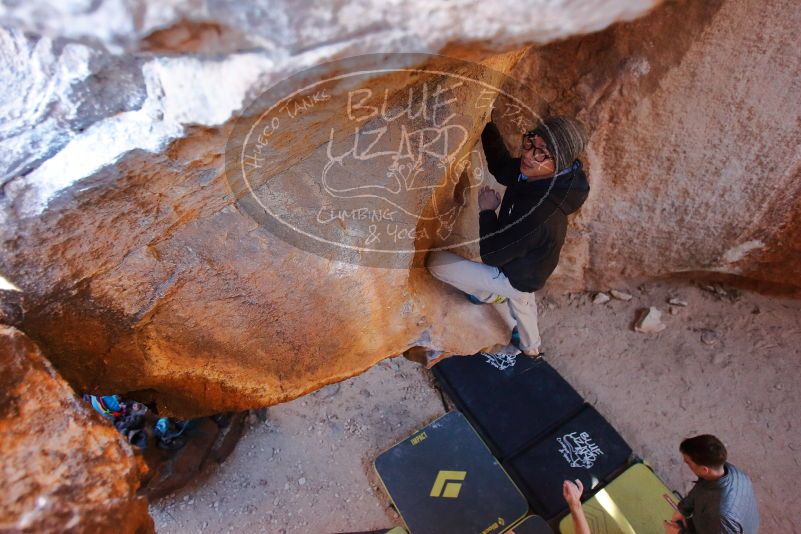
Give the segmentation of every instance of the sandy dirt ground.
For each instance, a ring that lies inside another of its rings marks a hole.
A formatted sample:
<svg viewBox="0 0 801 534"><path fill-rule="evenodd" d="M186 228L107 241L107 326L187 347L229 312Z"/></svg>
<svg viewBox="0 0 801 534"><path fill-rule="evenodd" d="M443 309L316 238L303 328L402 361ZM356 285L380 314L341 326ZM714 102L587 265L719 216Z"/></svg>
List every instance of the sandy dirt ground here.
<svg viewBox="0 0 801 534"><path fill-rule="evenodd" d="M686 493L694 478L683 465L677 448L682 437L711 432L722 438L729 448L730 460L751 475L759 498L763 534L801 532L795 518L801 514L801 498L797 489L801 468L801 301L736 292L723 295L689 283L659 282L626 289L634 299L594 305L590 294L540 298L540 321L547 360L618 429L636 453L648 461L671 488ZM191 485L150 505L159 533L212 532L323 533L367 531L401 524L373 472L372 462L378 454L446 412L430 372L402 358L387 359L364 374L269 410L266 424L253 420L235 451L222 465L209 468ZM639 309L652 305L662 310L666 330L655 334L636 333L631 329ZM689 304L670 315L666 299L679 296Z"/></svg>

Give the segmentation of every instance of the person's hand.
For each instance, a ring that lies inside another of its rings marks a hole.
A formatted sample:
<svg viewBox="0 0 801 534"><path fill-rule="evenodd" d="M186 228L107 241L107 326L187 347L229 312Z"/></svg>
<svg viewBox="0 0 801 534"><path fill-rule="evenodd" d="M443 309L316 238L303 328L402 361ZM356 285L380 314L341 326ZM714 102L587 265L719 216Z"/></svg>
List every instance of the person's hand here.
<svg viewBox="0 0 801 534"><path fill-rule="evenodd" d="M678 534L686 525L684 516L680 512L676 511L673 515L671 521L664 521L665 533L668 534Z"/></svg>
<svg viewBox="0 0 801 534"><path fill-rule="evenodd" d="M580 507L580 499L584 489L582 482L576 478L575 483L566 479L563 483L563 496L565 500L570 508Z"/></svg>
<svg viewBox="0 0 801 534"><path fill-rule="evenodd" d="M500 204L501 200L497 192L488 186L484 186L479 192L478 201L479 209L480 211L487 210L495 210Z"/></svg>

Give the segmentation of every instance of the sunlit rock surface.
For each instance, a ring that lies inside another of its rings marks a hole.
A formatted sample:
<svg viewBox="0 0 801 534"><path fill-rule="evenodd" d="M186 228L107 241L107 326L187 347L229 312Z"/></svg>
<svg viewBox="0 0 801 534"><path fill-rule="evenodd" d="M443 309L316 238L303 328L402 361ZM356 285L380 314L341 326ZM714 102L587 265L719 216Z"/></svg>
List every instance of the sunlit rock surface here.
<svg viewBox="0 0 801 534"><path fill-rule="evenodd" d="M490 41L499 47L510 48L524 41L543 42L602 29L615 21L632 19L657 4L657 0L599 0L559 1L537 0L524 4L511 0L462 0L444 3L429 3L420 1L394 2L371 0L320 3L312 0L262 0L234 3L223 0L41 0L34 2L6 2L0 9L1 19L42 35L67 37L102 44L114 52L139 50L141 40L156 32L188 22L192 24L213 24L225 38L208 52L230 51L233 46L262 48L275 59L314 50L320 57L343 54L409 51L436 52L450 42Z"/></svg>
<svg viewBox="0 0 801 534"><path fill-rule="evenodd" d="M64 121L52 127L51 139L25 158L28 123L47 130L45 113L7 129L3 144L15 158L15 168L4 177L2 273L25 292L23 328L44 345L59 369L79 388L94 391L135 391L141 397L155 397L175 413L211 412L280 402L362 371L382 358L416 347L438 354L471 352L507 342L510 327L492 310L466 304L463 297L434 281L421 269L409 269L425 255L414 250L432 245L445 234L411 219L402 229L412 252L394 257L391 267L298 249L270 233L240 204L242 192L225 179L225 147L237 119L259 94L283 77L323 61L366 52L443 50L479 62L465 69L497 86L501 79L482 70L508 74L523 52L521 45L592 31L648 11L654 1L543 3L521 17L519 3L464 2L440 7L411 3L343 4L324 9L285 4L160 3L158 2L33 3L3 8L8 56L12 73L20 56L40 50L40 66L18 75L21 85L73 64L66 86L81 89L73 95L57 89L38 95L42 103L67 101L74 110L83 102L103 101L101 65L119 63L127 89L114 77L106 83L117 104L96 108L87 124ZM285 182L303 209L303 195L312 189L297 188L290 174L324 158L314 133L331 128L324 105L293 124L281 137L283 150L266 181ZM458 156L475 168L482 166L477 151L470 155L490 110L473 105L479 95L475 88L465 89L447 109L459 117L463 141ZM397 202L411 208L430 204L450 214L448 232L466 195L454 195L461 178L443 169L444 187L434 193L406 192ZM408 89L437 76L409 73L359 80L357 87L384 91L399 102ZM26 105L10 99L3 114L13 116ZM361 231L343 223L342 235L353 237ZM438 64L444 72L458 69L445 58ZM345 181L362 176L346 168ZM343 132L336 141L347 146L349 135Z"/></svg>
<svg viewBox="0 0 801 534"><path fill-rule="evenodd" d="M72 532L91 533L112 532L144 534L154 532L145 498L135 496L143 463L135 457L130 446L111 424L106 422L86 404L78 398L29 338L14 328L0 325L0 480L0 529L4 532Z"/></svg>
<svg viewBox="0 0 801 534"><path fill-rule="evenodd" d="M466 353L506 343L510 331L500 317L436 283L421 269L409 269L417 261L415 232L428 232L428 243L437 237L436 224L411 218L399 224L413 253L389 255L388 264L365 264L345 255L299 248L274 235L237 201L238 193L226 178L224 153L232 128L195 129L158 156L139 150L61 193L40 214L25 216L25 187L11 202L3 271L25 275L11 277L26 294L24 329L41 342L61 372L82 390L134 391L141 397L157 396L166 409L178 413L216 412L283 401L362 371L384 358L417 346L436 352ZM283 146L280 170L261 188L273 191L276 183L293 210L326 198L313 183L304 187L302 169L320 168L326 160L326 145L319 147L306 132L314 115L296 122L277 144ZM412 207L437 200L444 210L454 207L454 184L448 181L434 192L408 189L396 199ZM485 109L464 121L464 146L471 150L483 127ZM366 229L363 221L333 218L327 227L345 239ZM369 162L355 173L348 165L336 179L360 181L372 169L383 178L387 168ZM509 71L520 53L512 53L488 59L498 72ZM406 87L411 72L383 80L375 89ZM345 145L354 136L342 125ZM481 66L468 64L480 76Z"/></svg>
<svg viewBox="0 0 801 534"><path fill-rule="evenodd" d="M264 226L247 207L247 188L234 186L226 175L226 147L242 116L256 119L258 96L281 79L321 62L367 52L423 50L472 60L465 72L489 83L510 72L529 88L525 98L538 114L574 113L589 126L592 136L584 161L593 187L588 201L573 222L551 290L598 288L617 282L695 271L736 274L755 280L799 286L798 154L799 94L798 11L789 0L765 6L752 1L677 2L656 8L642 20L620 24L590 35L571 37L647 11L652 2L544 2L520 15L520 3L467 2L442 8L368 3L310 11L277 3L268 13L259 2L226 10L216 3L168 3L163 11L146 2L77 2L48 10L42 3L3 9L4 24L4 69L17 88L37 87L36 107L19 92L4 95L1 153L10 160L3 181L0 273L24 291L24 330L43 346L63 375L79 389L131 393L160 400L164 409L183 414L212 413L280 402L365 370L380 359L417 347L432 353L470 353L508 341L509 327L493 308L473 306L416 267L427 248L462 242L461 253L475 258L475 182L441 170L443 187L426 195L407 186L397 203L458 216L445 226L405 220L412 253L395 255L391 266L294 246ZM353 142L339 114L344 85L281 131L256 189L286 207L284 217L303 215L323 194L307 177L325 162L329 129L336 129L336 148ZM465 138L458 159L482 170L478 138L488 113L475 89L465 88L447 109L457 115ZM437 77L406 74L361 79L352 89L370 89L401 102L407 91ZM384 179L387 168L347 165L335 180ZM342 239L361 239L363 226L343 220L325 227ZM500 119L511 149L517 142L515 125ZM31 109L65 110L61 121ZM437 67L455 72L460 63L443 58ZM748 14L757 10L766 21L755 29ZM523 44L567 39L528 50ZM112 12L113 25L97 23Z"/></svg>

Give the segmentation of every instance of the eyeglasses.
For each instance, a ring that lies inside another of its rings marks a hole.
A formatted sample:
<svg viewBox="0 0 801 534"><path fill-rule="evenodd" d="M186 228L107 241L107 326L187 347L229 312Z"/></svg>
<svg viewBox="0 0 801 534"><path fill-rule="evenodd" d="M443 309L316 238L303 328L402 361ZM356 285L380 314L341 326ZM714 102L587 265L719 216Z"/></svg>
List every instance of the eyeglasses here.
<svg viewBox="0 0 801 534"><path fill-rule="evenodd" d="M534 143L535 134L528 132L530 133L523 134L521 148L522 146L523 151L533 150L533 157L536 162L541 163L553 158L546 149L536 146Z"/></svg>

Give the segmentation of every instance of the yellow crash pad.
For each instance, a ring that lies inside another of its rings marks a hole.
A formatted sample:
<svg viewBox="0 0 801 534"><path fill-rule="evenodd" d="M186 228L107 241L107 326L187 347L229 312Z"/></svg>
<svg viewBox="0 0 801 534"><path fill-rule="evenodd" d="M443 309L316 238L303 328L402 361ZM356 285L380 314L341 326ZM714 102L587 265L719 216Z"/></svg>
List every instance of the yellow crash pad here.
<svg viewBox="0 0 801 534"><path fill-rule="evenodd" d="M675 510L671 504L676 505L676 498L667 486L645 464L636 464L624 472L582 505L592 534L664 534L664 520L670 520ZM572 520L569 515L562 519L559 526L561 534L574 534Z"/></svg>

